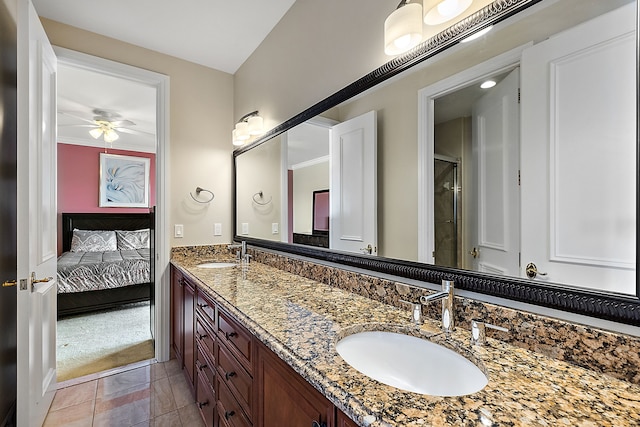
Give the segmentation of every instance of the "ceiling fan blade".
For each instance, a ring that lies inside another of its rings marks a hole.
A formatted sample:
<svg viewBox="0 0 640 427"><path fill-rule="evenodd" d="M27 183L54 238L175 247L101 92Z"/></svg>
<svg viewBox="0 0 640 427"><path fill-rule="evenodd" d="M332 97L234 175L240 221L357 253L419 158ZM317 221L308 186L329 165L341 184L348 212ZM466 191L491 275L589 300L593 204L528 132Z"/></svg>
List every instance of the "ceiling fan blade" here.
<svg viewBox="0 0 640 427"><path fill-rule="evenodd" d="M59 124L56 126L61 127L81 127L90 128L94 128L98 127L94 124L93 125L87 124Z"/></svg>
<svg viewBox="0 0 640 427"><path fill-rule="evenodd" d="M80 116L75 113L68 112L64 111L58 111L58 113L69 117L73 117L74 118L82 121L88 123L95 125L95 122L91 119L87 119Z"/></svg>
<svg viewBox="0 0 640 427"><path fill-rule="evenodd" d="M113 121L111 122L113 126L118 127L129 126L133 126L137 124L130 120L116 120L118 121Z"/></svg>
<svg viewBox="0 0 640 427"><path fill-rule="evenodd" d="M133 134L144 134L148 135L153 136L155 137L155 133L144 131L138 129L120 128L116 128L114 129L118 132Z"/></svg>

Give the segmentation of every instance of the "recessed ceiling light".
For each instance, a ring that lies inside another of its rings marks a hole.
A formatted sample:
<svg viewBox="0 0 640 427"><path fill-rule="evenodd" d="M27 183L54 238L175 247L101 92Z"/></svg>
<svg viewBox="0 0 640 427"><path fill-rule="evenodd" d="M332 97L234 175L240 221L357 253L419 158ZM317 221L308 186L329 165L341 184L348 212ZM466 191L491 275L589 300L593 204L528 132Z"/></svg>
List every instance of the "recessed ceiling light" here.
<svg viewBox="0 0 640 427"><path fill-rule="evenodd" d="M496 84L496 82L492 80L488 80L484 82L479 86L483 89L486 89L494 87Z"/></svg>
<svg viewBox="0 0 640 427"><path fill-rule="evenodd" d="M461 43L466 43L481 37L489 32L493 27L492 25L481 30L462 40L461 39Z"/></svg>

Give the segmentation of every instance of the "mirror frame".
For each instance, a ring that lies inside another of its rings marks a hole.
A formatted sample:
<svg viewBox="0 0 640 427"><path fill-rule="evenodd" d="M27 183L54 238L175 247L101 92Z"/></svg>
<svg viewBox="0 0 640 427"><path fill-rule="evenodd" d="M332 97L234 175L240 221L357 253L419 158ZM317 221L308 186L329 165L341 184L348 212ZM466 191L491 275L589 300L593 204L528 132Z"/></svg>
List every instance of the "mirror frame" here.
<svg viewBox="0 0 640 427"><path fill-rule="evenodd" d="M260 145L292 128L434 56L481 29L500 22L543 0L495 0L494 2L424 42L407 53L392 60L274 128L249 145L238 148L233 153L233 230L235 242L243 240L256 247L310 258L318 260L424 282L438 283L442 280L454 280L458 289L587 316L636 326L640 326L640 279L636 268L636 295L613 294L595 290L529 281L521 278L492 276L488 274L390 258L368 256L241 236L237 234L236 177L236 157L241 154ZM639 117L636 127L636 213L639 211L638 194L638 168L640 164L638 154ZM636 66L639 70L640 39L636 31ZM636 241L636 266L640 259ZM638 93L636 89L636 104L639 112ZM636 231L640 223L636 214ZM637 7L637 29L640 20Z"/></svg>

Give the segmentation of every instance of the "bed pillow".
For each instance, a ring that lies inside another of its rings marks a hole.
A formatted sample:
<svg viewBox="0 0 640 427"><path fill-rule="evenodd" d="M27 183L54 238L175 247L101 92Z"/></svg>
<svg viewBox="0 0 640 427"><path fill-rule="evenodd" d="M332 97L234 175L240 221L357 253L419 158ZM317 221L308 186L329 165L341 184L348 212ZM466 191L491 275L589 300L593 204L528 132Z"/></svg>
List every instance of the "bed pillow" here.
<svg viewBox="0 0 640 427"><path fill-rule="evenodd" d="M142 230L129 231L125 230L116 230L117 242L118 250L132 250L150 248L149 239L149 229L144 229Z"/></svg>
<svg viewBox="0 0 640 427"><path fill-rule="evenodd" d="M70 251L73 252L92 252L113 251L117 250L117 240L115 231L91 230L81 230L75 229L73 232Z"/></svg>

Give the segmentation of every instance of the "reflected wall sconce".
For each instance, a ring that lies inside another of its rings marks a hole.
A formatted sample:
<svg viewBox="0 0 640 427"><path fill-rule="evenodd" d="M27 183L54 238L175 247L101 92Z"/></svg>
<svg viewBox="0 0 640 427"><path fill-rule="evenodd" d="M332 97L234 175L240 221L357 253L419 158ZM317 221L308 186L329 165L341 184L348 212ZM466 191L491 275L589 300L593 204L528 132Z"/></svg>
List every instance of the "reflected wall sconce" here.
<svg viewBox="0 0 640 427"><path fill-rule="evenodd" d="M424 19L424 23L428 25L438 25L454 19L470 7L472 0L423 0Z"/></svg>
<svg viewBox="0 0 640 427"><path fill-rule="evenodd" d="M240 146L247 142L252 137L259 135L263 133L263 118L259 115L257 110L243 116L236 124L234 129L232 132L232 141L234 146Z"/></svg>
<svg viewBox="0 0 640 427"><path fill-rule="evenodd" d="M422 16L422 6L418 3L410 3L410 0L402 0L394 12L387 17L384 24L384 50L386 55L397 55L406 52L419 44L422 40L423 31Z"/></svg>

